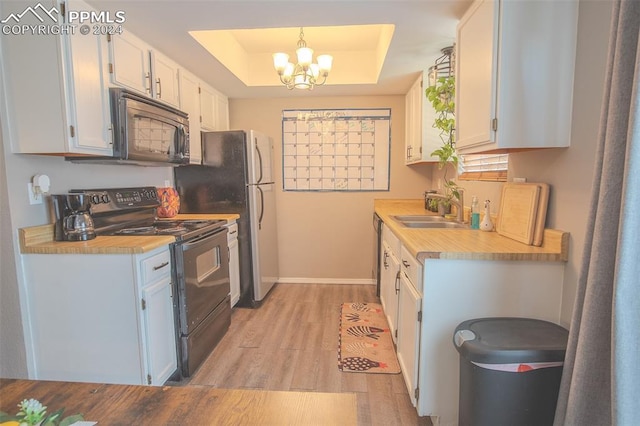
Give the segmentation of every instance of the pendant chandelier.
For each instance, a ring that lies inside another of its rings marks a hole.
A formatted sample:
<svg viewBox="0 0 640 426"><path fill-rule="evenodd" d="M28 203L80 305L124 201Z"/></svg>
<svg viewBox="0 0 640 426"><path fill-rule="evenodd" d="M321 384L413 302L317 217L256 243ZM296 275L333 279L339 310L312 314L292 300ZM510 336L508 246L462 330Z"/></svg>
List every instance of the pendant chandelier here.
<svg viewBox="0 0 640 426"><path fill-rule="evenodd" d="M332 66L333 56L325 54L317 56L317 63L313 63L313 49L307 47L304 37L303 28L301 27L296 53L297 57L297 62L295 65L289 61L289 55L285 53L273 53L274 66L280 78L280 80L290 91L294 88L311 90L317 85L324 85Z"/></svg>

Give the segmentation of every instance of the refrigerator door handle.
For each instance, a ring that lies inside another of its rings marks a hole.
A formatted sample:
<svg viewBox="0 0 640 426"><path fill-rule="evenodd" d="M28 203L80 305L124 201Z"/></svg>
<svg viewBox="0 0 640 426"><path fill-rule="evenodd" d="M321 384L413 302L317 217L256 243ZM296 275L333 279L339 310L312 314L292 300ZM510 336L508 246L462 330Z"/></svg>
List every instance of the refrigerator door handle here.
<svg viewBox="0 0 640 426"><path fill-rule="evenodd" d="M263 175L263 167L262 156L259 148L257 138L254 138L255 146L259 162L259 166L258 168L260 173L256 183L262 183Z"/></svg>
<svg viewBox="0 0 640 426"><path fill-rule="evenodd" d="M259 187L261 186L256 186L260 196L260 212L258 222L258 226L259 230L261 229L263 216L264 216L264 196L262 188Z"/></svg>

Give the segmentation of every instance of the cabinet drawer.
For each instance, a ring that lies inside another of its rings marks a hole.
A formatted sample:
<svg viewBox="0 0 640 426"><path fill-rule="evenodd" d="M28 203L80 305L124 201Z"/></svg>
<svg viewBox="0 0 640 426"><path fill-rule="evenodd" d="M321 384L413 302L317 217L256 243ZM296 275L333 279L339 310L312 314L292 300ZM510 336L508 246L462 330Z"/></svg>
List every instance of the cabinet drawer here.
<svg viewBox="0 0 640 426"><path fill-rule="evenodd" d="M170 274L171 270L171 259L169 249L141 261L141 265L143 285L153 282L160 278Z"/></svg>
<svg viewBox="0 0 640 426"><path fill-rule="evenodd" d="M403 274L405 274L419 293L422 294L423 283L423 265L414 257L408 252L403 245L401 248L401 269Z"/></svg>
<svg viewBox="0 0 640 426"><path fill-rule="evenodd" d="M387 226L383 224L382 229L382 240L386 242L389 246L392 251L396 256L396 257L400 257L400 250L401 244L398 238Z"/></svg>

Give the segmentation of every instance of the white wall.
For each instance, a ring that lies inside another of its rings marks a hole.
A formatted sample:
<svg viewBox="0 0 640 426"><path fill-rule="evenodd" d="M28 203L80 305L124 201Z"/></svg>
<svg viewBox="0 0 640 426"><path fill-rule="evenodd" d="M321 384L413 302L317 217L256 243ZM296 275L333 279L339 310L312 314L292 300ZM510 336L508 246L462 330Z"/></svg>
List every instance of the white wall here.
<svg viewBox="0 0 640 426"><path fill-rule="evenodd" d="M531 180L551 183L550 205L547 220L548 226L570 232L569 261L565 270L561 318L563 325L569 325L575 299L585 239L588 212L590 208L592 183L603 91L604 86L612 2L607 1L581 0L580 5L572 126L571 147L563 149L521 153L510 155L510 166L513 176L524 176Z"/></svg>
<svg viewBox="0 0 640 426"><path fill-rule="evenodd" d="M11 378L23 377L26 373L26 355L22 330L21 312L15 264L14 247L12 241L12 230L10 218L8 190L7 185L4 150L0 150L0 377ZM0 131L0 147L2 144L2 135Z"/></svg>
<svg viewBox="0 0 640 426"><path fill-rule="evenodd" d="M404 165L405 96L364 96L360 97L307 97L264 99L230 99L230 128L251 128L267 134L273 138L275 147L275 172L280 262L280 274L284 280L295 281L299 278L311 279L317 282L363 282L372 279L374 240L374 231L372 226L373 204L375 198L420 198L426 189L431 186L431 165L417 165L408 167ZM390 191L372 192L295 192L282 190L282 109L302 109L319 108L391 108L391 136ZM322 91L322 87L314 89Z"/></svg>
<svg viewBox="0 0 640 426"><path fill-rule="evenodd" d="M515 177L525 177L530 182L547 182L551 187L546 227L559 229L570 233L569 261L566 263L561 311L561 323L566 327L570 323L584 244L591 191L597 138L604 83L612 1L580 0L578 37L574 91L571 144L570 148L531 151L510 154L508 179ZM465 203L468 207L474 194L481 200L491 199L492 214L498 213L502 183L459 181L460 186L466 188ZM435 169L433 176L434 183L442 176L442 172Z"/></svg>
<svg viewBox="0 0 640 426"><path fill-rule="evenodd" d="M51 179L51 193L63 193L75 188L93 188L139 186L147 185L156 186L164 186L165 179L173 180L172 167L143 167L128 165L98 165L76 164L65 161L62 157L16 154L12 152L6 124L7 118L15 114L7 103L0 83L0 114L2 153L0 172L0 212L2 216L0 227L2 234L0 241L1 258L0 293L0 377L27 377L27 366L29 358L29 350L22 338L25 305L20 305L17 299L24 291L21 256L19 252L17 233L18 228L40 225L52 222L48 201L40 205L30 205L28 199L27 184L35 174L47 174ZM12 83L3 80L5 85Z"/></svg>

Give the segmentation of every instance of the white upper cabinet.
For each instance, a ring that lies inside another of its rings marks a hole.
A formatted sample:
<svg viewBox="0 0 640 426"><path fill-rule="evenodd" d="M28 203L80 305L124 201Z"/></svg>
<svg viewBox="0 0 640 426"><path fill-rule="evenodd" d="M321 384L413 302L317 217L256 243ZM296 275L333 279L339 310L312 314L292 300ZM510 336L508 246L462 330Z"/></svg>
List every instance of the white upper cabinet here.
<svg viewBox="0 0 640 426"><path fill-rule="evenodd" d="M190 155L190 163L200 164L202 159L201 151L200 120L200 82L196 77L181 68L179 72L180 80L180 100L181 110L187 113L189 117Z"/></svg>
<svg viewBox="0 0 640 426"><path fill-rule="evenodd" d="M172 105L177 108L180 108L179 83L179 66L173 61L160 53L156 51L151 51L152 74L153 78L152 92L155 99L161 100Z"/></svg>
<svg viewBox="0 0 640 426"><path fill-rule="evenodd" d="M136 91L150 97L152 88L149 52L150 48L147 44L129 32L123 32L121 35L108 36L110 59L109 68L111 75L111 82L116 85Z"/></svg>
<svg viewBox="0 0 640 426"><path fill-rule="evenodd" d="M578 2L568 1L547 2L539 1L525 1L476 0L462 18L457 27L456 60L456 148L462 154L485 152L507 152L515 149L569 147L570 139L577 26Z"/></svg>
<svg viewBox="0 0 640 426"><path fill-rule="evenodd" d="M216 123L218 127L218 130L229 130L229 115L228 98L222 94L218 93L216 97Z"/></svg>
<svg viewBox="0 0 640 426"><path fill-rule="evenodd" d="M165 102L177 108L180 108L179 89L179 66L173 61L161 53L155 50L149 45L129 32L108 37L110 48L110 62L109 66L112 84L130 89L151 97Z"/></svg>
<svg viewBox="0 0 640 426"><path fill-rule="evenodd" d="M228 101L227 97L223 95L216 90L202 83L200 96L201 105L201 128L205 131L216 131L229 130L228 115Z"/></svg>
<svg viewBox="0 0 640 426"><path fill-rule="evenodd" d="M2 35L2 58L3 90L7 105L8 140L14 153L51 154L81 154L112 155L112 145L108 93L105 70L106 60L106 47L100 35L83 35L77 32L74 34ZM3 17L13 13L18 14L24 11L25 3L16 2L2 4ZM81 1L68 1L66 10L91 10L87 4ZM29 24L30 15L25 15L20 23ZM64 10L56 2L57 10ZM33 25L42 24L36 20Z"/></svg>
<svg viewBox="0 0 640 426"><path fill-rule="evenodd" d="M440 147L443 142L439 135L439 131L432 126L436 117L436 113L432 106L426 98L425 91L425 86L423 82L426 79L422 73L414 83L405 97L405 112L406 116L405 129L405 164L410 164L428 162L437 162L438 158L430 156L432 152Z"/></svg>

